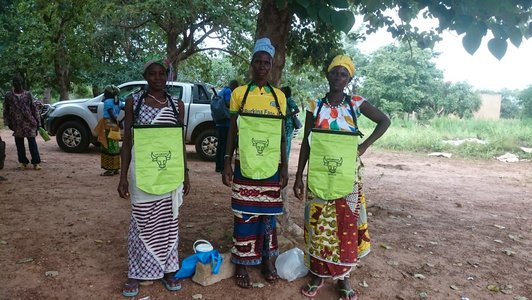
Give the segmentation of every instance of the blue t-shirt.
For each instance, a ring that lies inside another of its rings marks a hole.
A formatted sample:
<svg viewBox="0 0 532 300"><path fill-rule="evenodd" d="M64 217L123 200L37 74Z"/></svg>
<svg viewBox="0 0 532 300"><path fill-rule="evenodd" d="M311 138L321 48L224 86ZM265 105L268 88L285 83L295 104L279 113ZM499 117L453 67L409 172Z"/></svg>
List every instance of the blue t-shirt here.
<svg viewBox="0 0 532 300"><path fill-rule="evenodd" d="M227 107L229 108L232 90L228 87L226 86L220 91L220 95L224 101ZM228 120L224 120L217 123L216 124L217 127L230 127L230 119L226 119Z"/></svg>
<svg viewBox="0 0 532 300"><path fill-rule="evenodd" d="M107 119L111 119L111 117L109 113L109 109L112 109L113 114L115 118L116 120L121 112L119 111L125 107L125 102L121 101L117 104L114 103L114 99L113 98L109 98L104 100L104 105L103 118Z"/></svg>

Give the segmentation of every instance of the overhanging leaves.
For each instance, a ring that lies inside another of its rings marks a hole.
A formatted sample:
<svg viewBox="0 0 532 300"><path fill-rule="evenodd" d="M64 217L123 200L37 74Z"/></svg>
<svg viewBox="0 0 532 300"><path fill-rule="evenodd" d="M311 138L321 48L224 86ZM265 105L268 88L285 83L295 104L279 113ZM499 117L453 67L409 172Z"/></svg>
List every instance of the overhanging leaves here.
<svg viewBox="0 0 532 300"><path fill-rule="evenodd" d="M507 41L500 38L492 38L488 43L488 48L489 50L492 54L494 56L499 60L501 60L504 56L506 52L508 43L507 42Z"/></svg>

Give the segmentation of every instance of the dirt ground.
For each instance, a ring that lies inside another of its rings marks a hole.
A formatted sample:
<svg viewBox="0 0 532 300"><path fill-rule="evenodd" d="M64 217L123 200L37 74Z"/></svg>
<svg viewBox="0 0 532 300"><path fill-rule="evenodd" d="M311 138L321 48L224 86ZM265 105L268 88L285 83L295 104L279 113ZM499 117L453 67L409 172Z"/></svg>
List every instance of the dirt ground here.
<svg viewBox="0 0 532 300"><path fill-rule="evenodd" d="M369 228L372 239L372 253L362 260L350 280L360 294L359 299L490 299L532 299L532 162L522 162L510 164L492 160L486 161L431 157L423 153L404 153L370 149L363 158L366 167L365 186L369 208ZM92 146L89 153L71 154L60 151L54 139L46 143L39 138L43 171L17 170L16 151L10 130L0 130L0 135L7 144L7 161L0 175L9 179L0 183L0 299L122 299L121 288L127 274L127 232L130 215L129 203L116 195L117 177L101 177L99 152ZM197 239L209 239L220 252L229 251L232 226L229 192L214 169L214 163L201 161L190 146L188 153L192 190L180 211L180 258L192 254L192 244ZM246 290L236 287L233 278L205 287L185 279L182 291L169 293L159 281L143 287L137 299L192 299L200 293L204 299L306 299L298 292L307 279L301 278L289 283L283 280L271 285L265 282L256 268L251 270L252 281L265 283L265 287ZM297 223L301 225L303 217L302 205L290 192L290 208ZM339 299L332 282L328 281L316 299ZM299 145L295 140L292 152L290 174L294 176ZM301 238L284 241L282 251L288 250L294 241L301 248Z"/></svg>

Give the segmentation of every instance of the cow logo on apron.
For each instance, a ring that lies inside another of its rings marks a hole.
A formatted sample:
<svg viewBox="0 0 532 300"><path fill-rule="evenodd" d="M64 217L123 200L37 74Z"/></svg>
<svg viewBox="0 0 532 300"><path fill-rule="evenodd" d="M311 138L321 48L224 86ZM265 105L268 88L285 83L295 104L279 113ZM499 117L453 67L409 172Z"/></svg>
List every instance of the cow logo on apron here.
<svg viewBox="0 0 532 300"><path fill-rule="evenodd" d="M252 115L253 114L242 113L239 117L239 152L241 172L245 177L253 179L263 179L271 177L277 172L281 153L282 117L278 116ZM261 127L256 125L261 123Z"/></svg>
<svg viewBox="0 0 532 300"><path fill-rule="evenodd" d="M338 158L334 158L325 156L323 156L323 165L327 167L329 175L335 175L337 169L341 167L343 162L343 157Z"/></svg>
<svg viewBox="0 0 532 300"><path fill-rule="evenodd" d="M165 194L174 190L184 181L183 133L182 127L178 125L134 125L133 129L135 169L137 185L138 188L147 193L157 195Z"/></svg>
<svg viewBox="0 0 532 300"><path fill-rule="evenodd" d="M353 192L354 183L357 177L357 157L359 136L358 133L342 131L335 131L316 129L312 129L310 143L310 148L308 174L308 187L319 198L325 200L334 200L345 196Z"/></svg>
<svg viewBox="0 0 532 300"><path fill-rule="evenodd" d="M160 170L166 169L167 162L171 159L171 152L169 149L168 152L151 152L151 157L153 162L156 162Z"/></svg>

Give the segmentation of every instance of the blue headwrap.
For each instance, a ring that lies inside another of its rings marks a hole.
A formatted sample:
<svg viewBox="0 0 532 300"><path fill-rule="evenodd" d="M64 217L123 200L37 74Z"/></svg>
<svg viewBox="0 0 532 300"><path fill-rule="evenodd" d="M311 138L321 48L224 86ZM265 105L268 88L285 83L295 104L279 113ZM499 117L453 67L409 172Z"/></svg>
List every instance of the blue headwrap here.
<svg viewBox="0 0 532 300"><path fill-rule="evenodd" d="M275 53L275 49L271 43L270 39L265 37L257 40L253 49L253 55L258 52L262 51L268 53L272 58L273 60Z"/></svg>

